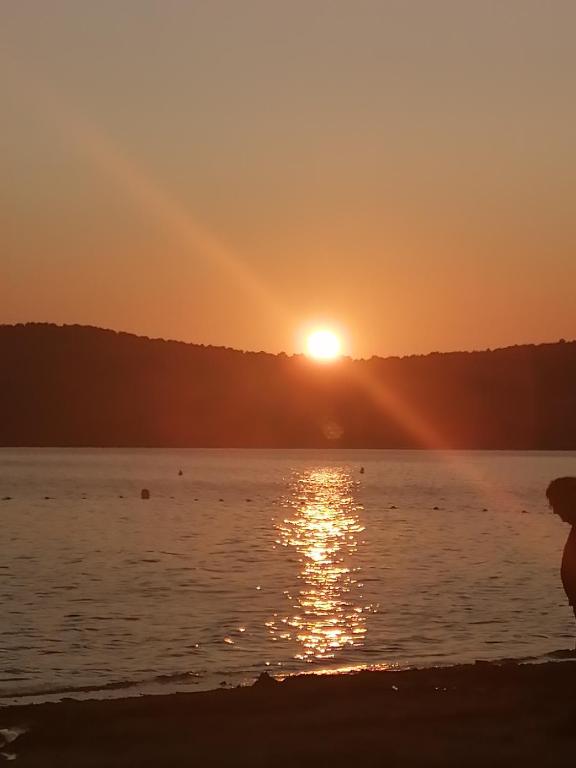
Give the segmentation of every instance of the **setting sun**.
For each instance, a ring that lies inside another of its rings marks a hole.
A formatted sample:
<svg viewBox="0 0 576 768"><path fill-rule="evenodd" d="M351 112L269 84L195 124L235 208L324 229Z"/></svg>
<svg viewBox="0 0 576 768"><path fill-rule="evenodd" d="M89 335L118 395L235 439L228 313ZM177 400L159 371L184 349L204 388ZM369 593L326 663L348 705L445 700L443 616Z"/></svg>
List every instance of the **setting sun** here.
<svg viewBox="0 0 576 768"><path fill-rule="evenodd" d="M333 331L326 329L320 329L313 332L308 336L306 345L307 355L315 360L324 361L329 361L334 360L341 355L341 343L340 339Z"/></svg>

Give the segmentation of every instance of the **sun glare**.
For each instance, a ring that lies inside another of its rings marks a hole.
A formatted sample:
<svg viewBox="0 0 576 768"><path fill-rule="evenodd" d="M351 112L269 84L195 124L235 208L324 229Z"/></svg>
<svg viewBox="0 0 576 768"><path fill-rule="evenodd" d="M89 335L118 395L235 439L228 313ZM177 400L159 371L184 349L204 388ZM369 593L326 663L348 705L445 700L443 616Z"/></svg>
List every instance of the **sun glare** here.
<svg viewBox="0 0 576 768"><path fill-rule="evenodd" d="M340 339L333 331L326 329L317 329L308 336L306 345L307 355L315 360L324 361L329 361L337 359L341 354L341 343Z"/></svg>

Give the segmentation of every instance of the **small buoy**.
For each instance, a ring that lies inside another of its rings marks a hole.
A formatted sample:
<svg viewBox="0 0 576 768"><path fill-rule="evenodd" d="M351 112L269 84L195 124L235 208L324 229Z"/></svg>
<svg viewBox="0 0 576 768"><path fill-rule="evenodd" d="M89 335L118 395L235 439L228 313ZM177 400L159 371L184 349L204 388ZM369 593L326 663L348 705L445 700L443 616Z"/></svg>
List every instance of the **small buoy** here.
<svg viewBox="0 0 576 768"><path fill-rule="evenodd" d="M180 469L178 473L179 476L183 476L183 474L184 474L182 469Z"/></svg>
<svg viewBox="0 0 576 768"><path fill-rule="evenodd" d="M391 504L389 508L392 510L396 510L397 508L397 506L393 504Z"/></svg>
<svg viewBox="0 0 576 768"><path fill-rule="evenodd" d="M224 499L223 498L219 498L219 502L224 502Z"/></svg>
<svg viewBox="0 0 576 768"><path fill-rule="evenodd" d="M438 506L434 506L433 509L435 511L439 511L440 509L440 507Z"/></svg>
<svg viewBox="0 0 576 768"><path fill-rule="evenodd" d="M252 501L252 499L251 498L247 498L244 500L248 503L251 503Z"/></svg>
<svg viewBox="0 0 576 768"><path fill-rule="evenodd" d="M150 491L147 489L142 489L141 492L141 499L145 500L150 499Z"/></svg>
<svg viewBox="0 0 576 768"><path fill-rule="evenodd" d="M361 466L359 471L361 475L365 473L365 469L364 466Z"/></svg>

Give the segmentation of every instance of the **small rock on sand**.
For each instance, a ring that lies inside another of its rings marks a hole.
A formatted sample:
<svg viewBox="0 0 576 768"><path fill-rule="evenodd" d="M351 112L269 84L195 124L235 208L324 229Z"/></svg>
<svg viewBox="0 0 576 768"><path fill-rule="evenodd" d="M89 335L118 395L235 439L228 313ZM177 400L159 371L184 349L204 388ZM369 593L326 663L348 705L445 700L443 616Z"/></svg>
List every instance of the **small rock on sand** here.
<svg viewBox="0 0 576 768"><path fill-rule="evenodd" d="M269 687L277 685L280 682L276 680L266 672L262 672L258 677L253 686L265 686Z"/></svg>

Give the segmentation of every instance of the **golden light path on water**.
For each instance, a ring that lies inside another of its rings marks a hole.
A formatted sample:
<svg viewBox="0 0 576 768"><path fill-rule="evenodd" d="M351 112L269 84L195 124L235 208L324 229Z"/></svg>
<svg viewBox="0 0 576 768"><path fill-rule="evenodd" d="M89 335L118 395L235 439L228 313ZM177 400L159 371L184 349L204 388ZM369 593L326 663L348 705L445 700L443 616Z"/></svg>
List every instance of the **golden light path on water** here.
<svg viewBox="0 0 576 768"><path fill-rule="evenodd" d="M276 523L279 536L277 543L298 553L300 587L296 594L287 594L293 610L287 615L268 622L269 632L283 639L296 639L299 649L294 658L310 662L320 662L334 659L339 651L347 647L362 645L366 631L366 613L370 607L363 605L355 558L360 542L358 536L364 529L358 513L361 508L354 498L355 483L347 471L337 468L323 468L298 473L294 478L291 494L283 504L291 512Z"/></svg>

